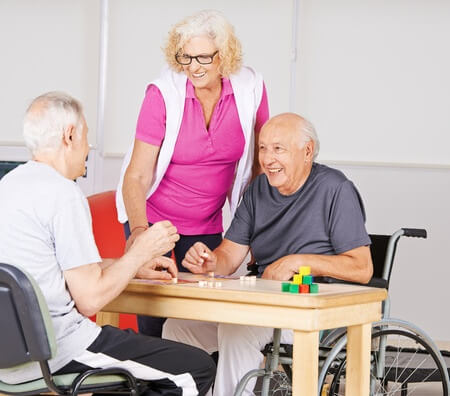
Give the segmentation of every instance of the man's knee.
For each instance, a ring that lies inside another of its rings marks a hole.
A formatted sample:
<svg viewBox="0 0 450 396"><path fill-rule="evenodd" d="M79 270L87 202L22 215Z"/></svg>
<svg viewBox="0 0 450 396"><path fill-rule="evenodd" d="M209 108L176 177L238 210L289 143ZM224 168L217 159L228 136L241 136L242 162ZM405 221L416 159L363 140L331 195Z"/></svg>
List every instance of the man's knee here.
<svg viewBox="0 0 450 396"><path fill-rule="evenodd" d="M162 330L162 337L168 339L180 341L186 341L186 335L190 333L189 321L182 320L178 319L169 319L165 321Z"/></svg>
<svg viewBox="0 0 450 396"><path fill-rule="evenodd" d="M238 348L252 347L256 349L261 350L266 344L272 340L273 329L261 327L227 324L220 323L218 331L219 344L223 346L226 345L230 346L231 345Z"/></svg>

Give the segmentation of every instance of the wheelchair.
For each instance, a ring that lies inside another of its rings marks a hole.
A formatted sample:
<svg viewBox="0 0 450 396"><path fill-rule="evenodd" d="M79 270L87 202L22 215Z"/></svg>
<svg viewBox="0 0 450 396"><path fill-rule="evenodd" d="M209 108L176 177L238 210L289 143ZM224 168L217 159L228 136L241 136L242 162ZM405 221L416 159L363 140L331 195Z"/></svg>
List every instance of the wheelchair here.
<svg viewBox="0 0 450 396"><path fill-rule="evenodd" d="M448 396L450 385L449 379L450 351L440 351L432 339L422 330L411 323L389 317L390 303L389 296L382 306L382 320L372 324L370 396L405 396L409 394L422 395L423 386L433 382L433 396ZM280 344L281 329L274 329L273 343L266 345L263 352L266 358L265 367L248 372L241 380L236 388L234 396L241 396L249 380L254 377L260 377L254 391L255 395L291 396L292 362L292 345ZM336 396L345 394L346 344L347 340L345 328L324 331L321 337L319 355L319 373L318 396ZM370 247L374 268L374 274L367 286L389 289L389 284L398 241L402 236L424 238L428 237L425 229L402 228L391 235L370 235L372 243ZM350 283L327 277L316 277L316 282L333 283Z"/></svg>

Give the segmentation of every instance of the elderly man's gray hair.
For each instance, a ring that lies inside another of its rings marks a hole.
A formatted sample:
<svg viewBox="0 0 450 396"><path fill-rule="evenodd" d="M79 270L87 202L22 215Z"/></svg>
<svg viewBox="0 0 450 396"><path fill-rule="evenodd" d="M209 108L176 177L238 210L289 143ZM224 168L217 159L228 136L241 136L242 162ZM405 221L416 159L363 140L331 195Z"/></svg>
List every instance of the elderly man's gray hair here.
<svg viewBox="0 0 450 396"><path fill-rule="evenodd" d="M48 92L34 99L28 108L24 117L23 132L24 141L29 150L34 154L42 151L55 150L59 148L62 142L63 132L71 125L75 127L77 133L82 133L82 123L83 111L80 102L64 92Z"/></svg>
<svg viewBox="0 0 450 396"><path fill-rule="evenodd" d="M312 140L314 144L313 161L315 160L319 153L320 147L320 143L315 129L311 122L303 118L301 125L300 131L301 133L301 140L302 146L306 143Z"/></svg>

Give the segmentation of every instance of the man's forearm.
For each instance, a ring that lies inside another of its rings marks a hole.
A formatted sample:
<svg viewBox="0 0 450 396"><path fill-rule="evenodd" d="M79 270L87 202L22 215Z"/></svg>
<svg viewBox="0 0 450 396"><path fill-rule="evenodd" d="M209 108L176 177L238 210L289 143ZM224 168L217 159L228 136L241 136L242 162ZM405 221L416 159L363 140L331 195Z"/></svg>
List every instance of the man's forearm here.
<svg viewBox="0 0 450 396"><path fill-rule="evenodd" d="M232 247L230 250L230 246L222 248L220 247L214 250L217 258L216 272L223 275L230 275L234 273L242 263L248 253L249 249L250 248L239 245L239 249L235 249L236 244L232 243Z"/></svg>
<svg viewBox="0 0 450 396"><path fill-rule="evenodd" d="M338 255L295 254L285 256L279 259L267 267L262 277L270 279L288 280L298 271L299 266L307 266L311 267L312 274L316 276L327 276L349 281L361 283L366 283L370 280L373 270L369 247L363 246Z"/></svg>
<svg viewBox="0 0 450 396"><path fill-rule="evenodd" d="M327 276L343 280L360 283L367 283L370 279L372 275L372 271L371 260L370 263L362 258L357 258L345 255L308 255L301 255L300 262L304 265L311 267L313 275L318 276Z"/></svg>
<svg viewBox="0 0 450 396"><path fill-rule="evenodd" d="M102 270L103 270L107 268L111 265L117 261L117 259L111 258L102 258L102 262L99 263L100 266Z"/></svg>
<svg viewBox="0 0 450 396"><path fill-rule="evenodd" d="M217 257L216 270L215 272L222 275L229 275L234 272L232 266L230 265L230 261L227 257L227 254L219 250L220 251L215 251L215 253Z"/></svg>
<svg viewBox="0 0 450 396"><path fill-rule="evenodd" d="M63 272L69 289L79 311L86 316L90 316L98 312L105 305L120 294L120 293L135 275L142 261L128 254L119 259L108 259L101 263L91 264Z"/></svg>

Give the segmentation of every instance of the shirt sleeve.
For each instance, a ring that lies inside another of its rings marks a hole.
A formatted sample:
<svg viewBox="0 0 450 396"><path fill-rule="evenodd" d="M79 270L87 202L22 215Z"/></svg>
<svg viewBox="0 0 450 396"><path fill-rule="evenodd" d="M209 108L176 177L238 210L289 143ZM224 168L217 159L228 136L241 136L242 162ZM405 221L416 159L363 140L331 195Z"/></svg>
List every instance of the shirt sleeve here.
<svg viewBox="0 0 450 396"><path fill-rule="evenodd" d="M358 247L370 245L371 242L365 227L365 212L361 196L352 182L346 179L338 188L335 194L331 208L329 221L330 233L330 238L336 254L340 254Z"/></svg>
<svg viewBox="0 0 450 396"><path fill-rule="evenodd" d="M136 132L136 139L160 147L165 136L166 126L166 111L164 99L160 91L156 86L152 84L148 86L145 97L142 104L137 123Z"/></svg>
<svg viewBox="0 0 450 396"><path fill-rule="evenodd" d="M81 193L66 201L64 207L59 207L53 220L53 229L54 243L57 261L62 271L67 270L88 264L97 263L101 260L93 235L92 222L89 207L86 199Z"/></svg>
<svg viewBox="0 0 450 396"><path fill-rule="evenodd" d="M269 110L267 94L266 88L264 82L263 84L263 89L261 101L258 109L256 114L255 129L255 133L259 133L260 129L269 118Z"/></svg>
<svg viewBox="0 0 450 396"><path fill-rule="evenodd" d="M236 211L229 228L225 234L225 238L230 240L241 245L250 246L250 244L253 228L254 230L253 207L251 197L251 188L249 187L245 192L243 197Z"/></svg>

